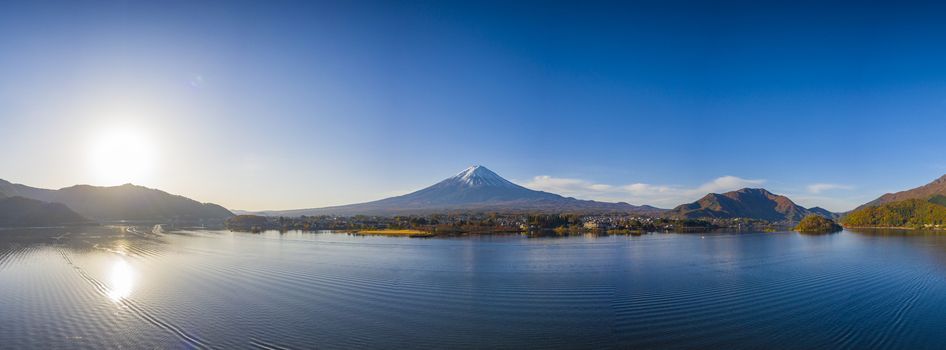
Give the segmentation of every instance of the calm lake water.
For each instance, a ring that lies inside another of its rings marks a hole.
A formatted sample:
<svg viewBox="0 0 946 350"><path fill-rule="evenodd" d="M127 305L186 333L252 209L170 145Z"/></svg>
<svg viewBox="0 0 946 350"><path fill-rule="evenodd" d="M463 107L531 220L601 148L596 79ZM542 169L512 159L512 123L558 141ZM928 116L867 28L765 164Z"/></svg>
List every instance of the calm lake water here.
<svg viewBox="0 0 946 350"><path fill-rule="evenodd" d="M941 348L946 346L946 235L860 233L850 232L815 236L792 233L712 234L653 234L638 236L543 238L508 236L422 239L354 236L330 233L233 233L226 231L191 231L167 233L101 227L64 230L0 230L0 348L511 348Z"/></svg>

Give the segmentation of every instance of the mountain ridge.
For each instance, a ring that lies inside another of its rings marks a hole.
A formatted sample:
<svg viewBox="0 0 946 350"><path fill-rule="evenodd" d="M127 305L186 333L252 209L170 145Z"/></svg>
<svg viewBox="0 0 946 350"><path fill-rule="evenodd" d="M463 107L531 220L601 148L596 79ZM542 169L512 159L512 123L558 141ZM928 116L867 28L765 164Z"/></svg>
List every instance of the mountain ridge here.
<svg viewBox="0 0 946 350"><path fill-rule="evenodd" d="M622 202L616 203L582 200L542 191L532 190L508 181L482 165L474 165L446 179L425 188L403 195L362 203L316 208L274 211L262 211L254 213L272 216L331 215L395 215L424 214L459 211L482 212L490 211L523 212L621 212L645 214L656 214L666 210L649 206L637 206Z"/></svg>
<svg viewBox="0 0 946 350"><path fill-rule="evenodd" d="M875 206L912 199L921 199L926 200L934 196L941 195L946 195L946 174L928 183L918 187L907 190L891 193L887 193L873 200L855 208L852 212L868 207Z"/></svg>
<svg viewBox="0 0 946 350"><path fill-rule="evenodd" d="M0 227L33 227L90 224L93 222L60 203L50 203L18 196L7 196L0 194Z"/></svg>
<svg viewBox="0 0 946 350"><path fill-rule="evenodd" d="M665 214L669 216L685 218L716 218L721 219L744 218L772 221L790 221L795 222L799 221L809 214L814 214L831 219L836 218L836 214L819 207L808 209L796 204L788 197L774 194L763 188L744 188L739 190L722 193L710 193L695 202L680 205Z"/></svg>
<svg viewBox="0 0 946 350"><path fill-rule="evenodd" d="M202 203L183 196L170 194L161 190L130 184L115 186L74 185L56 190L39 188L13 183L0 179L0 195L9 197L18 196L50 203L61 203L84 217L95 220L110 221L130 220L135 221L162 220L221 220L234 215L232 212L221 206L211 203Z"/></svg>

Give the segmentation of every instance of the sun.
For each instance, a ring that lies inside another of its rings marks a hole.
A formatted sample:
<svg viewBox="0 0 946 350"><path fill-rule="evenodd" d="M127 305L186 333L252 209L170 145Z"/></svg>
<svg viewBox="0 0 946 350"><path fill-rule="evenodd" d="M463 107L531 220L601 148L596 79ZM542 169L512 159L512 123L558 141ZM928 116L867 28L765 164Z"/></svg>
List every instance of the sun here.
<svg viewBox="0 0 946 350"><path fill-rule="evenodd" d="M125 127L114 127L101 130L92 140L89 155L89 166L97 183L101 185L118 185L128 183L142 183L150 176L155 165L155 148L148 135L135 128Z"/></svg>

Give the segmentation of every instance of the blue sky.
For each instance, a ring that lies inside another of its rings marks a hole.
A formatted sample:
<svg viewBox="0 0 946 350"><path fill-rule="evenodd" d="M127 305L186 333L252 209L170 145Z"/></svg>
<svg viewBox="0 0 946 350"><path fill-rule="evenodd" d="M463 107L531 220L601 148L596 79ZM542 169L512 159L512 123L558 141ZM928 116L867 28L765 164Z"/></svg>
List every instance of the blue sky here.
<svg viewBox="0 0 946 350"><path fill-rule="evenodd" d="M946 173L941 136L946 128L946 26L941 5L916 3L740 2L391 2L338 1L154 2L6 1L0 9L0 178L41 187L134 182L239 209L282 209L352 203L412 191L452 175L472 164L482 164L517 183L581 198L613 200L670 207L712 192L752 185L788 195L803 205L846 211L881 194L922 185ZM141 171L122 173L128 166L103 166L88 153L113 128L141 140L149 151Z"/></svg>

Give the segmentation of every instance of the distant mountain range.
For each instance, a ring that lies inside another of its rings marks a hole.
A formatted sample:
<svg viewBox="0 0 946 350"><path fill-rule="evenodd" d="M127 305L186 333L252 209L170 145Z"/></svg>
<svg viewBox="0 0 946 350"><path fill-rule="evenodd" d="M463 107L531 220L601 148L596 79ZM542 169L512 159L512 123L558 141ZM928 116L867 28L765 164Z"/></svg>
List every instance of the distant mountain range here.
<svg viewBox="0 0 946 350"><path fill-rule="evenodd" d="M36 188L20 184L15 184L0 179L0 197L21 197L48 203L60 203L86 218L102 221L140 221L193 220L222 220L234 215L228 209L215 204L198 202L182 196L174 195L159 190L128 184L119 186L105 187L78 185L56 190Z"/></svg>
<svg viewBox="0 0 946 350"><path fill-rule="evenodd" d="M787 197L774 194L764 189L745 188L735 191L727 192L722 194L710 193L695 202L679 206L664 214L672 217L689 218L720 218L724 219L737 218L747 218L771 221L789 221L796 222L808 215L815 214L831 219L837 217L834 213L818 207L807 209L796 204Z"/></svg>
<svg viewBox="0 0 946 350"><path fill-rule="evenodd" d="M813 214L836 220L840 215L818 207L806 208L798 205L786 196L777 195L760 188L746 188L721 194L711 193L692 203L684 204L670 210L650 206L583 200L526 188L509 181L483 166L472 166L455 175L426 188L407 194L364 203L319 208L241 213L275 216L352 215L420 215L436 213L477 212L532 213L567 213L590 214L622 213L639 215L684 218L746 218L771 221L799 221L807 215ZM50 218L47 223L81 223L89 220L110 221L222 220L232 216L232 212L216 204L198 202L185 197L131 184L109 187L78 185L56 190L37 188L0 180L0 225L42 224L40 217ZM946 175L926 185L906 191L885 194L847 214L861 211L857 218L863 222L938 223L940 207L946 208ZM880 208L867 213L865 208Z"/></svg>
<svg viewBox="0 0 946 350"><path fill-rule="evenodd" d="M457 211L538 212L558 213L569 212L596 213L634 213L644 215L657 215L666 210L649 206L637 206L626 203L615 203L581 200L541 191L532 190L510 182L483 166L477 165L468 168L454 176L428 187L408 194L365 203L321 208L258 212L257 214L274 216L327 215L397 215L437 213Z"/></svg>

